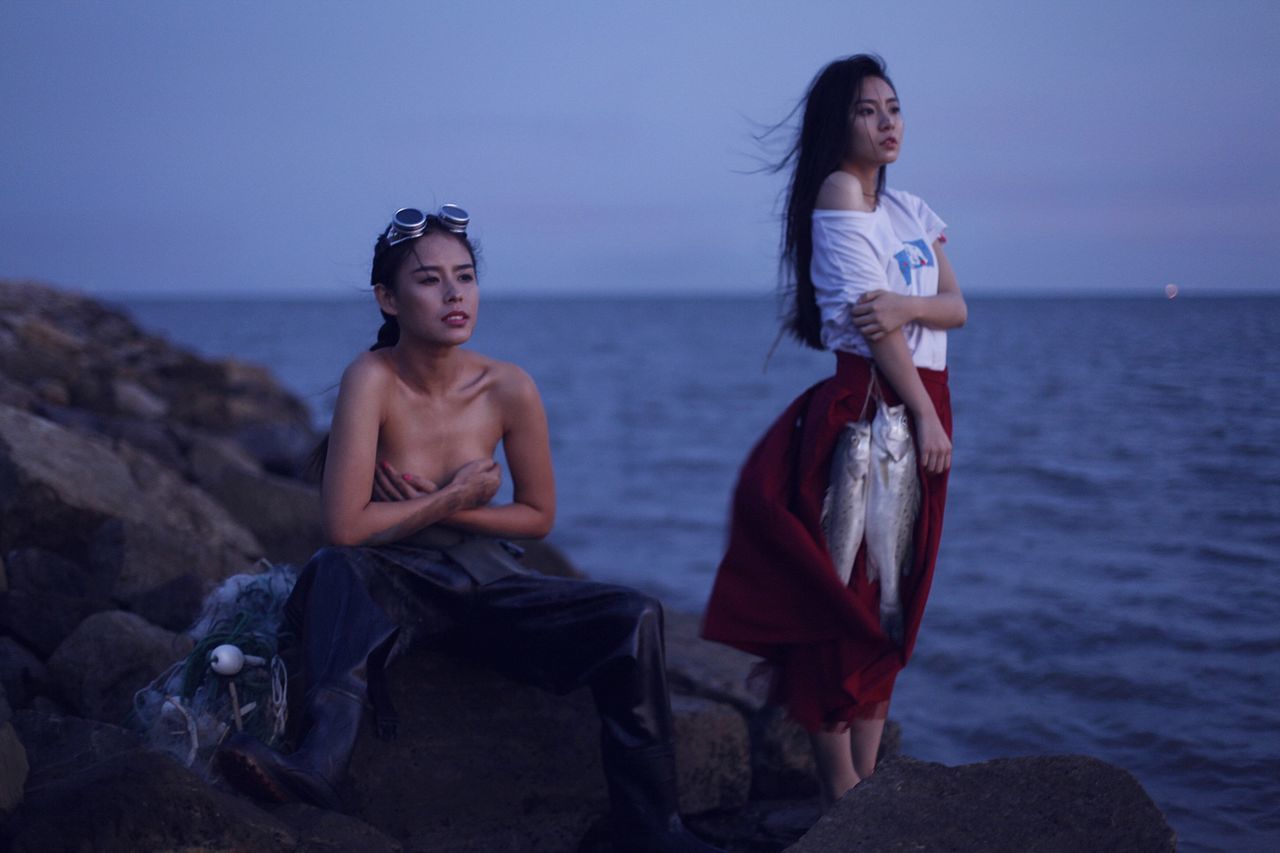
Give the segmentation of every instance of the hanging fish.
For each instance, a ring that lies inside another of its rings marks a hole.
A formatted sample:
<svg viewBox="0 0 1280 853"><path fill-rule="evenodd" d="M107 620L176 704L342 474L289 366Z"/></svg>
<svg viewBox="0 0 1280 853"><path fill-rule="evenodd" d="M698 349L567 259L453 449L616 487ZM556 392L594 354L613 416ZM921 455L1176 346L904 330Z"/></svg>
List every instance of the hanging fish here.
<svg viewBox="0 0 1280 853"><path fill-rule="evenodd" d="M902 645L904 629L899 579L909 572L912 559L914 530L920 504L920 493L915 449L905 405L891 406L880 404L870 427L871 453L865 537L867 542L867 573L869 582L878 580L880 585L880 619L882 628L896 644Z"/></svg>
<svg viewBox="0 0 1280 853"><path fill-rule="evenodd" d="M843 584L848 585L856 555L863 539L867 510L868 482L871 453L871 425L865 421L847 423L841 431L833 455L828 486L824 499L821 522L835 569Z"/></svg>

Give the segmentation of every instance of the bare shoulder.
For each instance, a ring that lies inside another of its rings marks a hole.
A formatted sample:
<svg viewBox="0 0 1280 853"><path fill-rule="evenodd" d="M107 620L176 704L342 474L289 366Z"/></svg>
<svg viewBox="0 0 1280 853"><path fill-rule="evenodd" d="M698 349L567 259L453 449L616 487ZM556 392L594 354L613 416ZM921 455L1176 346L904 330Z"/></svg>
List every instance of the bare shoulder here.
<svg viewBox="0 0 1280 853"><path fill-rule="evenodd" d="M846 172L838 170L828 175L820 188L815 205L816 209L871 212L873 207L863 194L861 185L857 178Z"/></svg>
<svg viewBox="0 0 1280 853"><path fill-rule="evenodd" d="M394 369L383 351L372 351L360 354L345 369L342 379L342 387L351 389L370 387L379 389L394 381L395 375Z"/></svg>
<svg viewBox="0 0 1280 853"><path fill-rule="evenodd" d="M500 407L514 411L524 408L531 404L540 405L540 398L535 382L525 370L513 363L470 352L469 357L477 379L482 382L486 393L490 395Z"/></svg>

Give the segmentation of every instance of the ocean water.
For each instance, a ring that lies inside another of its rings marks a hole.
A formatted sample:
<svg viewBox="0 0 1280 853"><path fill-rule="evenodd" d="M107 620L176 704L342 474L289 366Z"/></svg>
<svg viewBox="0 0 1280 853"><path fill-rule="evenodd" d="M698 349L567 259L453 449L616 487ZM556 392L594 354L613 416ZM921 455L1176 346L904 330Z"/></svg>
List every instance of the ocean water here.
<svg viewBox="0 0 1280 853"><path fill-rule="evenodd" d="M1278 298L1080 299L970 299L970 324L949 337L956 445L945 531L934 587L914 659L899 681L892 714L903 723L905 751L924 759L953 764L1025 754L1086 753L1131 770L1164 811L1186 851L1280 849L1280 353L1274 342L1280 319ZM741 461L764 429L795 395L830 372L831 357L783 343L764 368L777 329L771 302L747 299L553 299L491 299L482 308L474 348L522 364L538 382L548 409L560 498L555 542L593 576L640 586L682 609L701 610L722 548L729 497ZM379 320L370 300L328 302L131 300L124 304L143 324L201 352L266 363L326 421L344 364L372 341Z"/></svg>

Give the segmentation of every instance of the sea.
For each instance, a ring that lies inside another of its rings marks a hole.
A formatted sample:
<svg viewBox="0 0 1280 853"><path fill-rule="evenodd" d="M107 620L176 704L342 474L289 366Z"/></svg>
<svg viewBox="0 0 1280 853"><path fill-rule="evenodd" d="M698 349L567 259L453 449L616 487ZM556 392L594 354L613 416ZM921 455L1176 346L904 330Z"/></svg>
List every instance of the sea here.
<svg viewBox="0 0 1280 853"><path fill-rule="evenodd" d="M955 421L954 464L936 580L913 660L899 680L891 714L902 724L905 753L952 765L1020 755L1084 753L1125 768L1139 780L1176 830L1182 851L1280 851L1280 337L1280 297L970 298L969 323L948 336ZM702 610L723 548L730 494L745 455L787 402L832 371L833 357L777 340L776 306L765 298L496 297L484 302L471 347L522 366L536 379L548 410L559 497L558 521L550 539L593 577L640 586L679 610ZM142 325L202 354L263 363L312 407L318 426L328 422L343 367L373 341L380 320L370 297L326 301L133 298L119 301Z"/></svg>

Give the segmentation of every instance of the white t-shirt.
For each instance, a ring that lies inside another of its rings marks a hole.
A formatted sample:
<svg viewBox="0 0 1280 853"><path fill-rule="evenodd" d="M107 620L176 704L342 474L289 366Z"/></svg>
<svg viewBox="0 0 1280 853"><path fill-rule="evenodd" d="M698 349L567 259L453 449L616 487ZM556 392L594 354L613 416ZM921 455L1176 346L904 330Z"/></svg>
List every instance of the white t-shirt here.
<svg viewBox="0 0 1280 853"><path fill-rule="evenodd" d="M874 212L815 209L812 221L813 251L810 270L821 315L821 339L829 350L842 350L871 358L869 345L853 321L850 311L864 293L878 288L912 296L933 296L938 290L938 267L933 245L947 225L919 197L903 191L885 189ZM902 328L916 367L940 370L946 367L946 333L912 322Z"/></svg>

